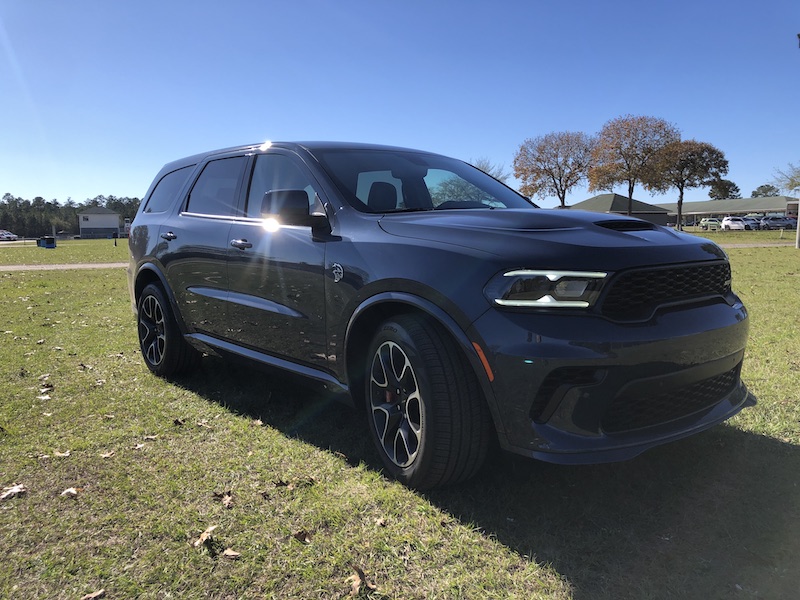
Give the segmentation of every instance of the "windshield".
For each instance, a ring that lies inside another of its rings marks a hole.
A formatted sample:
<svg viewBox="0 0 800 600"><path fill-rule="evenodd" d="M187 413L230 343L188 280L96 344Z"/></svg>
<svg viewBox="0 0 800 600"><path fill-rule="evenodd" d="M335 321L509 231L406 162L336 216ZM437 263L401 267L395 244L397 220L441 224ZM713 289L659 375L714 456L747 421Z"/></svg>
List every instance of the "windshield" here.
<svg viewBox="0 0 800 600"><path fill-rule="evenodd" d="M360 212L383 213L429 210L491 208L529 208L536 207L530 201L482 171L463 162L437 155L409 151L336 149L315 151L315 156L350 204Z"/></svg>

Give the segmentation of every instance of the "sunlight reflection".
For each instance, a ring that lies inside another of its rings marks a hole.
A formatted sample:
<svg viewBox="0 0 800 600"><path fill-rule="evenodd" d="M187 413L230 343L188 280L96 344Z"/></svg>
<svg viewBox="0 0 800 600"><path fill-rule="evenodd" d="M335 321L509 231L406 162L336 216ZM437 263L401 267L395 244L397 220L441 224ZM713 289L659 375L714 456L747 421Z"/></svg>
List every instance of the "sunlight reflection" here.
<svg viewBox="0 0 800 600"><path fill-rule="evenodd" d="M272 217L268 217L262 220L262 228L266 231L271 233L276 232L280 229L280 223L276 218Z"/></svg>

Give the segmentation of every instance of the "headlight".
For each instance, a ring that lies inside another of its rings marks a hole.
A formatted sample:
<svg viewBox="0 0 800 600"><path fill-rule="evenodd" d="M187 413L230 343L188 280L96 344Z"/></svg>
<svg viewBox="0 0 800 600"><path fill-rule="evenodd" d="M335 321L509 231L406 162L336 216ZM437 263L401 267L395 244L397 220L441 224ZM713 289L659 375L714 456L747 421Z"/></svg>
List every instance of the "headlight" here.
<svg viewBox="0 0 800 600"><path fill-rule="evenodd" d="M501 274L494 278L486 288L485 292L489 300L500 306L509 307L565 308L588 308L594 304L601 291L607 273L601 272L518 270L513 270Z"/></svg>

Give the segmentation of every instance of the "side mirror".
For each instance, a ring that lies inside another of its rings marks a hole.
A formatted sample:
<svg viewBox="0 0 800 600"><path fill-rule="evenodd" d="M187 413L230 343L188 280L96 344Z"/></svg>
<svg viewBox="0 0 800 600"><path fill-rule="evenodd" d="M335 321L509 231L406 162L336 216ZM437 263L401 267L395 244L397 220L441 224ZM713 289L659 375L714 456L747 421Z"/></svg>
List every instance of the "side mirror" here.
<svg viewBox="0 0 800 600"><path fill-rule="evenodd" d="M284 225L296 225L316 227L323 223L327 224L327 216L319 199L315 194L314 203L314 209L310 211L308 194L305 190L284 189L280 190L272 190L264 194L262 204L261 216L277 216Z"/></svg>

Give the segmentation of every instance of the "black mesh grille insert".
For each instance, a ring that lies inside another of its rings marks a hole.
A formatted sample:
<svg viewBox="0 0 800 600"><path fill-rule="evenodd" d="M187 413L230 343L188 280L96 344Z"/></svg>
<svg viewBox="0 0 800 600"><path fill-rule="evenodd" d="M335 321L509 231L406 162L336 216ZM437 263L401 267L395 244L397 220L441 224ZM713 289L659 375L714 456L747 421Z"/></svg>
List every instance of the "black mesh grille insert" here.
<svg viewBox="0 0 800 600"><path fill-rule="evenodd" d="M632 271L624 273L613 280L600 308L603 315L616 320L639 320L648 318L657 307L663 304L710 297L730 293L731 268L727 261L708 264Z"/></svg>
<svg viewBox="0 0 800 600"><path fill-rule="evenodd" d="M547 376L539 388L530 411L530 417L537 422L544 422L554 407L551 407L550 411L546 410L551 402L557 403L570 388L577 386L595 385L602 376L602 372L597 369L580 367L563 367L554 370Z"/></svg>
<svg viewBox="0 0 800 600"><path fill-rule="evenodd" d="M649 395L619 396L611 404L602 419L602 428L607 433L620 433L665 423L712 407L724 396L733 390L738 380L739 366L725 373L685 386Z"/></svg>

